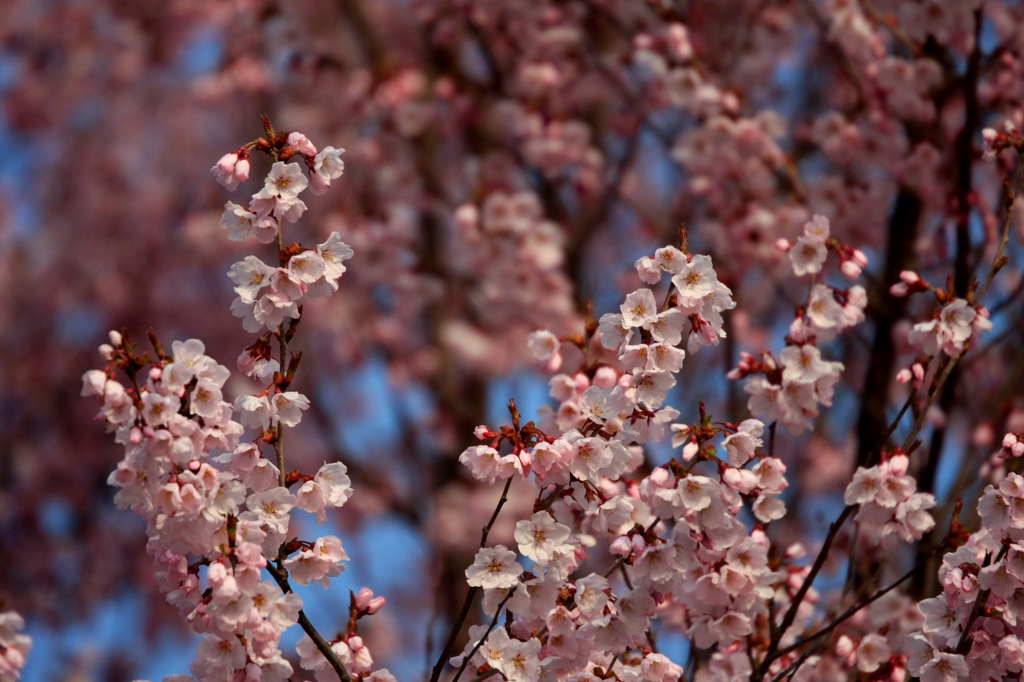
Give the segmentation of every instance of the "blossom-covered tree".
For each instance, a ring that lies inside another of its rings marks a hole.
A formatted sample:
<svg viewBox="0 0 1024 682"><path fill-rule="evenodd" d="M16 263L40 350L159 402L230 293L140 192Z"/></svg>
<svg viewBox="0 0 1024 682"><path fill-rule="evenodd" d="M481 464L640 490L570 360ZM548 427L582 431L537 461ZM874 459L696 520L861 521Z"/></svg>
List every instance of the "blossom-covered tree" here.
<svg viewBox="0 0 1024 682"><path fill-rule="evenodd" d="M433 679L499 674L506 679L848 679L1001 679L1021 672L1014 499L1022 450L1019 215L1022 6L1012 1L862 0L759 2L520 1L55 3L22 0L0 10L9 155L4 239L9 319L0 581L7 604L31 622L81 616L130 583L152 596L151 622L185 623L202 635L192 673L201 679L285 679L294 672L382 679L426 647ZM300 511L343 535L388 516L421 536L431 556L382 604L371 581L326 623L310 623L291 584L327 583L360 556L331 532L303 538ZM487 410L511 376L547 375L552 403L535 415ZM27 647L18 616L7 610L0 661L19 670ZM109 471L119 502L147 520L146 529L110 520ZM93 362L100 342L104 368L86 373L82 401L40 386L70 386ZM98 405L125 458L88 423ZM296 651L277 646L291 624L306 632ZM374 419L389 425L360 439L345 435ZM358 380L385 374L387 387L368 389ZM46 521L68 509L68 529Z"/></svg>

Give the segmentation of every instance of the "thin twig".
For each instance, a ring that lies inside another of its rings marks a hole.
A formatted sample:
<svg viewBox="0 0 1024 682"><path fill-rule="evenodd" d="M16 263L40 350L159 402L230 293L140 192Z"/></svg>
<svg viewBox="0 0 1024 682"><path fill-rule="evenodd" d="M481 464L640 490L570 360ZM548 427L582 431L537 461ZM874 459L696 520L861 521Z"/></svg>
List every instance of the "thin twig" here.
<svg viewBox="0 0 1024 682"><path fill-rule="evenodd" d="M823 567L831 546L845 522L852 514L856 507L855 505L847 505L836 521L831 524L829 531L811 569L786 612L780 625L772 638L761 664L751 677L751 681L761 681L767 673L773 661L781 655L778 651L778 646L781 639L795 620L798 609L810 588L814 580Z"/></svg>
<svg viewBox="0 0 1024 682"><path fill-rule="evenodd" d="M352 678L344 665L333 650L330 645L319 633L301 609L298 615L298 623L314 643L318 649L338 675L342 682L352 682ZM289 593L294 592L287 578L287 571L281 567L268 562L266 568L284 592Z"/></svg>
<svg viewBox="0 0 1024 682"><path fill-rule="evenodd" d="M857 601L829 624L816 632L797 641L789 646L779 650L779 656L783 656L811 643L827 634L861 610L890 592L912 577L919 568L927 562L929 558L942 548L945 544L940 544L933 552L919 562L910 570L889 586L877 592L868 598Z"/></svg>
<svg viewBox="0 0 1024 682"><path fill-rule="evenodd" d="M486 641L489 635L496 625L506 602L513 596L516 591L517 587L513 587L498 605L491 622L487 629L481 638L470 652L464 659L452 682L457 682L459 678L464 671L469 662Z"/></svg>
<svg viewBox="0 0 1024 682"><path fill-rule="evenodd" d="M448 638L433 668L430 681L437 682L458 636L467 617L476 595L479 591L479 587L471 587L466 596L459 614L453 625ZM502 507L507 500L507 495L513 478L511 476L507 481L493 513L487 525L483 527L480 545L481 548L485 547L489 533Z"/></svg>

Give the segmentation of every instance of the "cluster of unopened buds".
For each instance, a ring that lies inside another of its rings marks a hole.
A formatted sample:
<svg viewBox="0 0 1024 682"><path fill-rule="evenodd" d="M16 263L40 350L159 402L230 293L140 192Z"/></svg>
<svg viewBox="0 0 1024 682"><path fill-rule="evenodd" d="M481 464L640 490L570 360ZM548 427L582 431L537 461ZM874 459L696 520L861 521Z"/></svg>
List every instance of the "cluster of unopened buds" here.
<svg viewBox="0 0 1024 682"><path fill-rule="evenodd" d="M130 508L148 521L148 551L158 566L157 583L202 639L191 672L202 681L238 680L272 682L291 679L294 671L278 647L282 632L299 622L307 632L297 646L301 668L312 671L320 682L337 681L344 669L358 679L394 680L386 670L371 672L372 657L357 633L357 620L376 613L385 603L366 588L352 595L348 628L333 639L324 641L301 616L302 602L289 583L328 585L349 558L338 538L329 534L308 542L291 536L292 511L300 508L324 524L327 510L343 506L352 493L344 463L325 463L313 474L283 470L282 428L297 425L310 402L304 395L290 389L301 356L287 353L287 344L296 331L302 298L333 294L352 252L336 232L315 248L282 245L280 220L295 221L306 208L297 195L308 186L319 194L342 172L341 151L328 147L319 153L301 133L275 133L266 119L267 136L223 157L212 172L230 190L249 176L248 154L254 149L268 153L276 160L248 212L229 202L222 222L233 240L253 236L264 243L278 239L279 267L271 267L253 255L232 266L229 273L238 295L231 307L247 331L267 331L239 355L238 369L258 382L262 389L226 402L223 389L232 372L208 356L201 340L175 341L167 354L154 333L150 333L154 354L140 353L125 332L113 332L99 351L108 366L85 373L82 394L100 400L99 415L126 451L108 483L119 488L115 500L120 508ZM127 385L117 380L118 371L127 378ZM263 450L271 446L276 463ZM280 352L273 358L274 340ZM247 427L253 439L244 440Z"/></svg>
<svg viewBox="0 0 1024 682"><path fill-rule="evenodd" d="M1018 457L1024 456L1024 433L1006 433L1002 441L1002 451L1005 456Z"/></svg>

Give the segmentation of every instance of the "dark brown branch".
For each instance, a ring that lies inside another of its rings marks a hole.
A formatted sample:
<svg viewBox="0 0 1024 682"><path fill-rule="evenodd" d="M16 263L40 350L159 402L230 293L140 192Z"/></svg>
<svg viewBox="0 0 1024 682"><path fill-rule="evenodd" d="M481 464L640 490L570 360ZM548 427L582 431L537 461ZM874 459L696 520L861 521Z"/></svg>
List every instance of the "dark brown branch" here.
<svg viewBox="0 0 1024 682"><path fill-rule="evenodd" d="M828 533L811 569L787 610L780 625L772 637L767 650L761 664L751 677L752 682L759 682L767 674L772 662L782 655L777 648L781 639L795 620L799 608L816 577L823 567L831 547L843 525L855 510L857 506L846 506L838 518L831 525Z"/></svg>

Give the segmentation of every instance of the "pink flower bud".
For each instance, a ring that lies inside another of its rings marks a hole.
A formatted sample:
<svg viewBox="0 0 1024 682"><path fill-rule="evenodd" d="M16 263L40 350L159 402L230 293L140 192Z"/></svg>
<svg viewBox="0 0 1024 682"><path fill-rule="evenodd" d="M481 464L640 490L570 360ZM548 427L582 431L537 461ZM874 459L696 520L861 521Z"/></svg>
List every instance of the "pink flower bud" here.
<svg viewBox="0 0 1024 682"><path fill-rule="evenodd" d="M788 240L783 238L779 238L775 243L775 248L779 251L785 253L792 249L792 243Z"/></svg>
<svg viewBox="0 0 1024 682"><path fill-rule="evenodd" d="M115 330L111 330L108 334L109 339L111 344L115 347L120 347L123 343L123 338L120 332Z"/></svg>
<svg viewBox="0 0 1024 682"><path fill-rule="evenodd" d="M1015 434L1011 433L1007 433L1004 437L1002 441L1002 447L1005 449L1010 449L1019 442Z"/></svg>
<svg viewBox="0 0 1024 682"><path fill-rule="evenodd" d="M699 450L699 446L696 442L690 441L683 447L682 452L682 456L683 460L688 462L692 460L695 456Z"/></svg>
<svg viewBox="0 0 1024 682"><path fill-rule="evenodd" d="M355 605L358 611L364 611L368 608L371 601L374 597L373 591L367 587L363 587L355 596Z"/></svg>
<svg viewBox="0 0 1024 682"><path fill-rule="evenodd" d="M474 430L474 435L480 440L486 440L494 437L498 435L493 432L485 425L478 425Z"/></svg>
<svg viewBox="0 0 1024 682"><path fill-rule="evenodd" d="M860 276L862 268L851 260L842 263L840 268L843 274L849 279L853 280Z"/></svg>
<svg viewBox="0 0 1024 682"><path fill-rule="evenodd" d="M669 487L670 474L668 470L662 467L656 467L648 477L648 480L655 486L659 488Z"/></svg>
<svg viewBox="0 0 1024 682"><path fill-rule="evenodd" d="M518 453L518 455L523 468L524 477L529 475L529 470L531 463L532 459L531 454L528 450L523 450Z"/></svg>
<svg viewBox="0 0 1024 682"><path fill-rule="evenodd" d="M158 367L152 367L149 371L148 375L151 380L156 381L160 379L162 375L162 368Z"/></svg>
<svg viewBox="0 0 1024 682"><path fill-rule="evenodd" d="M647 543L641 535L638 534L631 537L631 544L633 552L638 556L642 554L647 548Z"/></svg>
<svg viewBox="0 0 1024 682"><path fill-rule="evenodd" d="M895 284L890 287L890 295L897 297L902 297L906 296L910 292L908 287L905 283L901 282Z"/></svg>
<svg viewBox="0 0 1024 682"><path fill-rule="evenodd" d="M129 442L134 445L141 443L143 439L143 432L139 427L135 426L130 429L129 435Z"/></svg>
<svg viewBox="0 0 1024 682"><path fill-rule="evenodd" d="M614 386L619 380L619 376L614 368L607 366L601 366L595 373L593 384L596 386L603 388L609 388Z"/></svg>
<svg viewBox="0 0 1024 682"><path fill-rule="evenodd" d="M457 208L454 213L455 225L460 233L467 233L476 229L479 217L479 211L474 205L466 204Z"/></svg>
<svg viewBox="0 0 1024 682"><path fill-rule="evenodd" d="M868 267L868 260L866 255L862 250L858 249L853 249L851 256L851 260L855 263L862 268Z"/></svg>
<svg viewBox="0 0 1024 682"><path fill-rule="evenodd" d="M837 642L835 649L837 656L845 658L854 652L855 647L853 642L847 635L842 635Z"/></svg>
<svg viewBox="0 0 1024 682"><path fill-rule="evenodd" d="M896 377L896 381L901 384L906 384L910 382L912 378L912 374L910 370L906 368L904 368L897 373Z"/></svg>
<svg viewBox="0 0 1024 682"><path fill-rule="evenodd" d="M250 162L246 158L241 158L235 166L234 173L238 181L243 182L249 178L250 170Z"/></svg>
<svg viewBox="0 0 1024 682"><path fill-rule="evenodd" d="M1012 446L1010 450L1014 457L1019 457L1024 456L1024 443L1018 442Z"/></svg>
<svg viewBox="0 0 1024 682"><path fill-rule="evenodd" d="M626 557L631 554L632 548L629 538L624 536L620 536L611 543L609 549L610 553L622 557Z"/></svg>
<svg viewBox="0 0 1024 682"><path fill-rule="evenodd" d="M107 344L102 344L98 347L98 351L100 355L105 361L109 361L113 360L114 354L114 349L111 345Z"/></svg>
<svg viewBox="0 0 1024 682"><path fill-rule="evenodd" d="M209 565L207 572L207 580L210 585L214 587L218 587L224 583L228 576L226 565L218 561Z"/></svg>
<svg viewBox="0 0 1024 682"><path fill-rule="evenodd" d="M914 363L911 368L912 372L914 376L917 381L922 381L924 377L925 371L924 366L920 363Z"/></svg>
<svg viewBox="0 0 1024 682"><path fill-rule="evenodd" d="M913 285L918 284L921 280L920 276L916 272L909 270L905 270L900 273L900 279L905 283L909 285Z"/></svg>
<svg viewBox="0 0 1024 682"><path fill-rule="evenodd" d="M221 171L224 175L232 174L238 162L238 153L229 153L221 157L216 164L217 169Z"/></svg>

